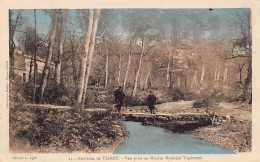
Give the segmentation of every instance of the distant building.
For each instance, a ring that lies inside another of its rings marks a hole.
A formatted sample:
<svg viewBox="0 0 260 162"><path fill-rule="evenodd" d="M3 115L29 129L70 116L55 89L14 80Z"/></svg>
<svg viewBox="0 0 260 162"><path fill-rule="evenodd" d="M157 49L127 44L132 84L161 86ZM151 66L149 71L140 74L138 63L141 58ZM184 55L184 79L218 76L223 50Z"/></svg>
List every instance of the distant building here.
<svg viewBox="0 0 260 162"><path fill-rule="evenodd" d="M23 51L16 49L15 48L14 55L14 64L12 65L14 69L14 73L20 76L21 76L23 82L28 82L29 80L30 65L31 59L32 56L30 55L25 54ZM37 62L37 67L38 79L40 75L41 76L42 73L45 65L45 59L41 58L37 56L36 58ZM55 65L52 61L51 66L51 77L53 77L54 76L53 72L55 67ZM32 66L32 76L34 73L34 66Z"/></svg>

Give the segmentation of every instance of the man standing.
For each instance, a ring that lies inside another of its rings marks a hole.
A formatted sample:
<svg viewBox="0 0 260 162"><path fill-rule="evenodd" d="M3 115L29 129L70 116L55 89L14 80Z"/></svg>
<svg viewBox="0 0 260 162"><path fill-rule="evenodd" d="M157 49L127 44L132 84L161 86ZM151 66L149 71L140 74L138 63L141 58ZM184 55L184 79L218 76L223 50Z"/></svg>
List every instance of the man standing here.
<svg viewBox="0 0 260 162"><path fill-rule="evenodd" d="M153 91L150 91L150 93L147 99L147 100L151 114L156 114L154 112L155 106L154 105L156 102L156 97L153 93Z"/></svg>
<svg viewBox="0 0 260 162"><path fill-rule="evenodd" d="M121 110L122 105L123 107L123 101L125 97L124 93L123 92L123 88L120 86L114 93L115 99L116 107L119 113Z"/></svg>

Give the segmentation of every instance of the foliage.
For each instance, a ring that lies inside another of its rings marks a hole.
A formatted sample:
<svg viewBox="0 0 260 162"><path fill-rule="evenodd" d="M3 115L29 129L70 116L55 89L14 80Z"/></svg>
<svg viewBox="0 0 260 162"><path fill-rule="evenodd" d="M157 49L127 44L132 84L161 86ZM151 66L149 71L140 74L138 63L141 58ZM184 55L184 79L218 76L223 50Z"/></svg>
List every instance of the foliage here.
<svg viewBox="0 0 260 162"><path fill-rule="evenodd" d="M227 93L225 93L226 90L218 88L214 88L208 87L210 88L206 88L197 92L195 100L193 104L193 106L194 108L207 107L217 102L225 101L229 101L230 99L230 98Z"/></svg>
<svg viewBox="0 0 260 162"><path fill-rule="evenodd" d="M145 103L145 100L141 100L138 96L133 97L131 96L126 96L124 100L124 106L136 106L145 105L146 101Z"/></svg>
<svg viewBox="0 0 260 162"><path fill-rule="evenodd" d="M34 94L34 86L32 82L27 82L29 83L25 83L24 88L25 99L30 102L33 102Z"/></svg>
<svg viewBox="0 0 260 162"><path fill-rule="evenodd" d="M100 148L105 147L114 143L116 139L121 138L127 133L118 120L118 116L116 114L112 114L110 110L103 112L94 112L80 111L77 109L64 110L50 109L46 109L27 107L18 107L10 109L10 139L23 139L29 141L31 146L34 146L38 149L43 148L46 150L55 148L56 151L62 150L71 151L95 151Z"/></svg>
<svg viewBox="0 0 260 162"><path fill-rule="evenodd" d="M209 98L199 98L201 99L196 99L198 100L194 101L193 106L193 108L197 108L208 107L209 105Z"/></svg>
<svg viewBox="0 0 260 162"><path fill-rule="evenodd" d="M114 99L113 92L106 91L106 90L101 87L101 88L94 86L89 86L89 88L87 92L85 103L85 106L88 108L105 108L110 107L110 105L114 103Z"/></svg>
<svg viewBox="0 0 260 162"><path fill-rule="evenodd" d="M173 89L168 91L168 94L172 96L172 101L177 101L186 99L184 97L184 93L180 90L182 89L177 88L173 88Z"/></svg>
<svg viewBox="0 0 260 162"><path fill-rule="evenodd" d="M55 82L51 82L53 83L50 83L48 87L46 87L46 90L44 94L44 102L46 103L53 104L66 105L70 104L68 97L68 93L67 89L64 84L61 83L57 85Z"/></svg>
<svg viewBox="0 0 260 162"><path fill-rule="evenodd" d="M248 58L251 58L250 49L246 49L251 46L250 25L250 11L247 9L238 9L236 14L230 13L229 18L233 17L228 24L224 24L227 30L219 30L221 26L216 26L214 22L223 23L224 19L215 14L211 14L201 19L201 15L210 12L207 10L194 11L190 10L155 10L151 9L147 10L135 10L129 9L125 10L102 10L99 21L95 50L90 74L89 85L100 84L103 86L107 77L107 88L122 85L125 78L127 64L129 60L129 53L132 53L131 62L128 75L126 81L126 94L130 96L132 92L134 83L134 79L137 75L141 50L142 52L141 41L145 36L145 51L155 43L154 48L149 48L149 52L142 60L142 65L137 82L137 98L126 97L126 105L140 105L144 104L148 94L145 85L151 85L151 88L163 90L156 94L159 103L182 100L195 100L201 97L201 92L219 101L224 100L230 100L246 92L247 89L251 90L249 70L245 70L249 61L244 61L244 57L232 59L236 47L249 53ZM47 89L44 97L45 103L68 105L74 104L75 92L79 75L80 64L84 50L84 34L86 29L88 13L87 10L77 10L78 14L73 14L69 10L66 22L67 26L64 30L64 41L63 48L64 54L62 58L62 71L65 85L55 87L51 84L47 85ZM36 44L37 52L37 56L45 58L46 51L49 37L47 33L40 35L36 33L37 42L33 42L35 34L34 27L28 24L23 28L26 32L22 34L15 31L16 37L19 36L18 42L20 49L24 49L26 54L33 53ZM95 92L88 89L85 105L88 107L107 107L108 104L112 104L114 99L112 93ZM27 101L31 102L33 89L32 85L28 84L25 91L25 97ZM171 81L170 85L175 88L172 90L167 90L168 86L167 75L167 65L171 66ZM211 87L215 89L220 96L211 96L211 91L196 92L206 88ZM236 96L226 95L225 87L231 88L233 83L238 83L232 92ZM53 45L53 58L57 58L58 54L58 40ZM219 38L224 36L222 32L234 33L223 41ZM10 26L14 22L16 15L21 11L10 10L9 12L14 14ZM118 26L123 26L124 38L118 32ZM105 70L106 54L108 55L108 72ZM185 13L187 20L193 21L187 21L179 18ZM52 21L54 14L53 9L49 14ZM248 86L242 86L246 80L248 74ZM205 77L200 77L205 69ZM230 46L230 41L233 41L233 47ZM237 38L234 41L231 37ZM58 24L58 29L62 26ZM151 73L147 74L151 68ZM125 19L121 19L122 15ZM237 27L241 25L241 29ZM236 71L239 67L240 71ZM171 64L169 60L173 61Z"/></svg>
<svg viewBox="0 0 260 162"><path fill-rule="evenodd" d="M11 107L16 104L18 103L20 104L25 102L26 100L26 95L24 93L24 86L22 82L21 81L21 77L17 75L13 74L15 76L12 78L10 78L9 87L9 95L10 107Z"/></svg>

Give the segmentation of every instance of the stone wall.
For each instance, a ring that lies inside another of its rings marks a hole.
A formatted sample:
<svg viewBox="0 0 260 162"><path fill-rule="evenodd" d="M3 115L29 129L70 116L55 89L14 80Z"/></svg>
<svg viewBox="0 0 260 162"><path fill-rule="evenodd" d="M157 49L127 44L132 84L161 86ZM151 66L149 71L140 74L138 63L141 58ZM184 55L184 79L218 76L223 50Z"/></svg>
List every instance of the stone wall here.
<svg viewBox="0 0 260 162"><path fill-rule="evenodd" d="M195 129L202 126L206 126L211 124L211 119L209 115L209 114L196 113L190 114L179 114L173 115L161 114L153 115L141 113L123 113L122 116L123 116L123 120L127 121L131 121L142 122L143 125L151 125L160 127L168 129L174 131L179 132L183 132L187 130L190 130Z"/></svg>

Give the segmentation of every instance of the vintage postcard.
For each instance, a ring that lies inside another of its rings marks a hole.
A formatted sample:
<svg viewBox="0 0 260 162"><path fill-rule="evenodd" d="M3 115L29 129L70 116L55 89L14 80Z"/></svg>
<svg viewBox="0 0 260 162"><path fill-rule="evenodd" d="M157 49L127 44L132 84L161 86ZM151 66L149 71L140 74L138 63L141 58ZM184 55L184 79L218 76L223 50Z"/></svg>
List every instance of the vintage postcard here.
<svg viewBox="0 0 260 162"><path fill-rule="evenodd" d="M187 1L98 1L94 2L81 0L73 2L63 0L53 1L6 1L0 1L1 7L0 19L2 23L0 36L2 56L1 77L0 146L0 162L59 161L73 161L77 162L96 161L208 161L260 161L259 136L259 85L260 77L257 70L259 58L260 5L260 1L224 1L208 2L201 0L194 5Z"/></svg>

